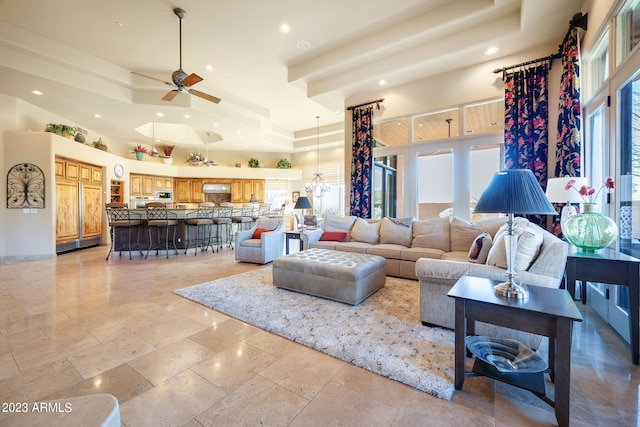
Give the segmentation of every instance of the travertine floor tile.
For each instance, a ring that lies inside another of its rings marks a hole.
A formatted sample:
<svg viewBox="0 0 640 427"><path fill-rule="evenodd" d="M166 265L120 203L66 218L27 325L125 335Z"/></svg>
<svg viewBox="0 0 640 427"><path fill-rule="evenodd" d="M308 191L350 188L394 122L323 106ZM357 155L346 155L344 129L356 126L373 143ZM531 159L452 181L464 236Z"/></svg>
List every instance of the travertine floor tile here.
<svg viewBox="0 0 640 427"><path fill-rule="evenodd" d="M11 354L9 352L4 354L0 354L0 380L12 377L21 373Z"/></svg>
<svg viewBox="0 0 640 427"><path fill-rule="evenodd" d="M412 388L399 382L391 381L383 377L352 365L345 364L332 380L350 389L370 397L385 404L395 408L399 408L404 400L407 392Z"/></svg>
<svg viewBox="0 0 640 427"><path fill-rule="evenodd" d="M0 381L0 402L32 402L82 381L80 376L67 360L63 359L24 371L19 375Z"/></svg>
<svg viewBox="0 0 640 427"><path fill-rule="evenodd" d="M331 381L301 412L289 426L294 427L304 427L334 425L359 426L365 427L376 426L390 426L396 415L397 409L339 384Z"/></svg>
<svg viewBox="0 0 640 427"><path fill-rule="evenodd" d="M242 322L232 319L230 319L223 322L204 329L200 332L190 336L190 339L204 346L217 353L223 351L228 348L237 346L246 338L260 331L260 330Z"/></svg>
<svg viewBox="0 0 640 427"><path fill-rule="evenodd" d="M77 353L69 356L69 360L75 368L85 379L106 371L150 352L156 348L134 335L127 335L83 352Z"/></svg>
<svg viewBox="0 0 640 427"><path fill-rule="evenodd" d="M137 333L137 335L149 343L155 346L165 345L189 336L205 328L202 324L184 317L179 317L163 321L160 322Z"/></svg>
<svg viewBox="0 0 640 427"><path fill-rule="evenodd" d="M296 345L294 342L278 336L266 331L260 331L243 339L243 341L255 347L275 356L281 356L294 349Z"/></svg>
<svg viewBox="0 0 640 427"><path fill-rule="evenodd" d="M224 392L206 380L191 371L187 370L121 405L121 422L128 427L155 425L180 426L190 421L216 402L225 396Z"/></svg>
<svg viewBox="0 0 640 427"><path fill-rule="evenodd" d="M275 361L276 357L261 350L255 348L245 343L241 342L237 346L229 348L202 362L192 368L192 370L210 381L228 393L232 391L248 380Z"/></svg>
<svg viewBox="0 0 640 427"><path fill-rule="evenodd" d="M344 362L302 346L298 346L297 348L286 354L261 372L261 375L297 394L309 400L313 399L320 391L336 374L343 367Z"/></svg>
<svg viewBox="0 0 640 427"><path fill-rule="evenodd" d="M60 399L65 397L82 396L97 394L109 394L114 396L118 401L120 405L129 400L152 388L154 386L127 364L124 364L80 382L70 387L45 397L47 400Z"/></svg>
<svg viewBox="0 0 640 427"><path fill-rule="evenodd" d="M253 377L247 382L224 398L217 402L197 417L197 421L204 426L256 426L260 425L281 426L287 426L308 402L307 400L258 375Z"/></svg>
<svg viewBox="0 0 640 427"><path fill-rule="evenodd" d="M212 358L215 354L204 347L186 338L160 347L127 363L155 386L166 380L192 367L205 359Z"/></svg>

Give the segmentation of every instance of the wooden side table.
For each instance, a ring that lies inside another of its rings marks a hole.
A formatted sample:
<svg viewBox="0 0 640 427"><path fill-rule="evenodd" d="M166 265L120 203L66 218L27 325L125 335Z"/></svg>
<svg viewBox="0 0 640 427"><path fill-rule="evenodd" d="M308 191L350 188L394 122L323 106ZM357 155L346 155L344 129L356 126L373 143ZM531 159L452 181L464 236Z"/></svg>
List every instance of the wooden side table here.
<svg viewBox="0 0 640 427"><path fill-rule="evenodd" d="M640 337L640 294L639 290L640 284L640 259L630 256L618 251L608 248L601 249L596 252L580 252L572 245L569 249L566 266L567 284L567 289L573 298L575 298L575 286L576 280L582 280L582 293L581 297L582 303L586 304L586 287L583 281L590 281L622 286L627 286L629 290L630 311L629 315L631 352L633 364L638 365L640 361L639 345Z"/></svg>
<svg viewBox="0 0 640 427"><path fill-rule="evenodd" d="M549 337L549 357L548 362L551 378L555 383L555 401L543 397L544 401L554 406L556 418L560 427L569 426L570 390L570 358L573 321L583 321L582 317L572 298L566 290L533 286L525 286L529 292L529 298L524 300L512 299L495 295L493 287L499 283L488 279L464 276L454 286L449 292L447 296L455 298L455 389L462 390L465 376L466 336L475 334L475 321L479 321L533 333ZM499 380L517 385L517 383L506 378L494 377Z"/></svg>

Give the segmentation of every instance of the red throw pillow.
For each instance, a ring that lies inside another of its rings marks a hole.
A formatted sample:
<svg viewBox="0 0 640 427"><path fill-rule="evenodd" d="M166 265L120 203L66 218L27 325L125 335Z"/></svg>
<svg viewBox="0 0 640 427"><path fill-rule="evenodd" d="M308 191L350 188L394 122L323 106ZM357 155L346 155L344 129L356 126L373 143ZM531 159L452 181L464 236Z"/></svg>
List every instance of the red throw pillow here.
<svg viewBox="0 0 640 427"><path fill-rule="evenodd" d="M270 232L274 230L263 228L257 228L254 233L252 237L254 239L259 239L261 238L261 234L265 232Z"/></svg>
<svg viewBox="0 0 640 427"><path fill-rule="evenodd" d="M322 236L320 237L320 241L332 241L343 242L347 235L347 233L345 232L323 232Z"/></svg>

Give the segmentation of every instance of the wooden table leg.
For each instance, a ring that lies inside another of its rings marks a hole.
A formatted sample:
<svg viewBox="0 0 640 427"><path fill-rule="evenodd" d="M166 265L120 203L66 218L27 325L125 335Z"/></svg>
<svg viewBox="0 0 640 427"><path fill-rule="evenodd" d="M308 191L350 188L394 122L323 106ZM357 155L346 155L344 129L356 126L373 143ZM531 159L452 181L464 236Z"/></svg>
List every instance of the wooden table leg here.
<svg viewBox="0 0 640 427"><path fill-rule="evenodd" d="M556 361L555 384L555 415L560 427L569 427L570 391L570 376L571 372L570 363L570 358L572 334L572 321L565 319L557 319Z"/></svg>
<svg viewBox="0 0 640 427"><path fill-rule="evenodd" d="M566 266L565 270L567 279L566 287L569 293L574 300L575 298L575 289L576 275L577 261L572 259L567 259Z"/></svg>
<svg viewBox="0 0 640 427"><path fill-rule="evenodd" d="M640 267L635 263L628 263L628 286L630 306L629 320L630 322L630 339L632 354L632 363L636 365L640 363L639 335L640 307L639 309L640 299L639 291L640 283Z"/></svg>
<svg viewBox="0 0 640 427"><path fill-rule="evenodd" d="M455 378L454 385L456 390L461 390L464 384L465 370L465 351L466 347L465 342L466 331L465 310L465 300L456 297L455 304L455 360L454 364L455 372Z"/></svg>

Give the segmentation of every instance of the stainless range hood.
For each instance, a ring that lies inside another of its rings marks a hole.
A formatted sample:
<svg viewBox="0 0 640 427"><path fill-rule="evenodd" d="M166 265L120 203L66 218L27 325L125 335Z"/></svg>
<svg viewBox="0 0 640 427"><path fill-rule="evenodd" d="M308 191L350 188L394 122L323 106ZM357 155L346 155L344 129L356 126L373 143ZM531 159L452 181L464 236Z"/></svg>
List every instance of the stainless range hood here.
<svg viewBox="0 0 640 427"><path fill-rule="evenodd" d="M208 194L230 194L230 184L204 184L202 189L203 193Z"/></svg>

